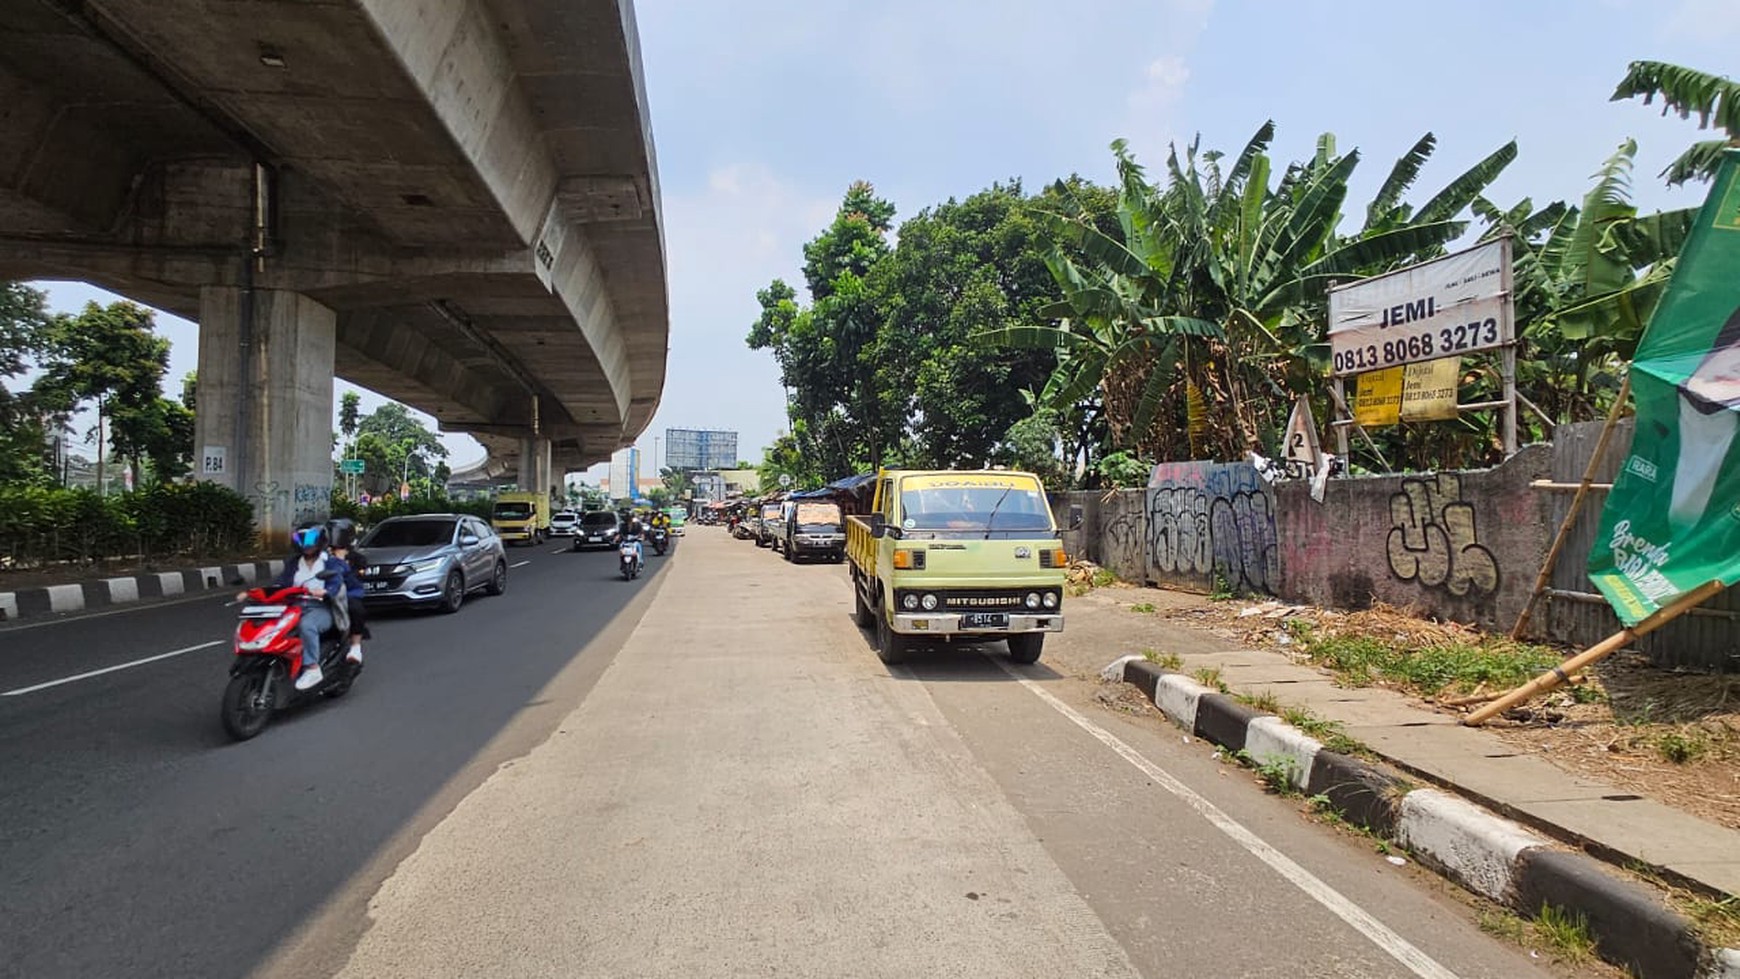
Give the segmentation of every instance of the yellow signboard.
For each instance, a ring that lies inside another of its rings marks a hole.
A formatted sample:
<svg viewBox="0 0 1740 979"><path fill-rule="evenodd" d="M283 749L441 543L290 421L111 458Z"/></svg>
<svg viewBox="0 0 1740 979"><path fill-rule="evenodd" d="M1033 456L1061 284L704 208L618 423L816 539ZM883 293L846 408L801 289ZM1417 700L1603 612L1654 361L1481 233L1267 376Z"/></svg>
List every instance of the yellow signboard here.
<svg viewBox="0 0 1740 979"><path fill-rule="evenodd" d="M1407 422L1449 420L1457 418L1458 390L1461 373L1461 357L1451 357L1406 365L1405 369L1400 414L1401 420Z"/></svg>
<svg viewBox="0 0 1740 979"><path fill-rule="evenodd" d="M902 490L979 488L1000 489L1017 489L1038 492L1041 487L1034 477L1011 473L1007 474L987 473L938 473L909 476L903 481Z"/></svg>
<svg viewBox="0 0 1740 979"><path fill-rule="evenodd" d="M1404 367L1398 366L1359 375L1354 410L1355 421L1363 428L1376 428L1394 425L1399 421L1402 396Z"/></svg>

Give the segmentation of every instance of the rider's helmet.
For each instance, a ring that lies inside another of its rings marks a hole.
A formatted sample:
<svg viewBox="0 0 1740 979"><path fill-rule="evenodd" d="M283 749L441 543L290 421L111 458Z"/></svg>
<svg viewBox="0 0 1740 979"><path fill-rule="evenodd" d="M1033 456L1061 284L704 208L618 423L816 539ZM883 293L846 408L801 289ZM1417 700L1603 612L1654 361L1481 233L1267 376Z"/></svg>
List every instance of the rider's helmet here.
<svg viewBox="0 0 1740 979"><path fill-rule="evenodd" d="M311 557L327 547L327 531L324 525L317 523L306 523L297 527L292 534L292 541L297 550L305 556Z"/></svg>
<svg viewBox="0 0 1740 979"><path fill-rule="evenodd" d="M349 549L353 547L356 537L356 529L354 521L347 518L336 518L328 521L325 528L329 545L333 548Z"/></svg>

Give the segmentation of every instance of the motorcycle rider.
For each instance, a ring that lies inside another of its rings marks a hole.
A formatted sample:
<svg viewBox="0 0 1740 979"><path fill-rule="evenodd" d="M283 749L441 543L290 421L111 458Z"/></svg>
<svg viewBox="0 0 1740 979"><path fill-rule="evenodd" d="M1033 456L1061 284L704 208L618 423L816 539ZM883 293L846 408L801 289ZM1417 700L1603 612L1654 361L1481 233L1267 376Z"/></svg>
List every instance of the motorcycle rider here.
<svg viewBox="0 0 1740 979"><path fill-rule="evenodd" d="M644 551L642 541L645 533L645 529L638 514L631 512L622 526L620 542L634 544L636 563L644 568Z"/></svg>
<svg viewBox="0 0 1740 979"><path fill-rule="evenodd" d="M329 588L341 587L349 566L328 553L326 527L318 524L305 524L293 531L292 540L298 552L294 560L287 561L284 568L271 584L274 589L301 587L316 601L304 603L298 629L302 645L302 670L294 685L296 690L305 691L318 686L324 679L319 662L320 636L334 626L333 613L326 603L331 596ZM238 601L246 601L245 592L238 595Z"/></svg>
<svg viewBox="0 0 1740 979"><path fill-rule="evenodd" d="M326 528L332 556L345 563L347 569L344 579L349 626L347 662L360 666L362 662L362 640L373 637L367 627L363 596L366 590L359 573L366 564L364 556L354 549L356 531L354 522L346 518L336 518L328 522Z"/></svg>

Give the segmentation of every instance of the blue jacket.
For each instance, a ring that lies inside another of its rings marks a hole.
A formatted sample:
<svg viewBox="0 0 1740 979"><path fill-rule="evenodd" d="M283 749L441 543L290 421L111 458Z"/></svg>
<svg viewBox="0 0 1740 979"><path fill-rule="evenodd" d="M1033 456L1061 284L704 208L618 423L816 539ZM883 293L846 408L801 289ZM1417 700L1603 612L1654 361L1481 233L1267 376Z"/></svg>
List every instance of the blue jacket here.
<svg viewBox="0 0 1740 979"><path fill-rule="evenodd" d="M358 594L360 594L361 584L360 580L345 562L328 554L319 577L323 580L330 596L334 596L336 590L332 582L343 581L348 592L351 580L355 580ZM299 554L287 560L283 569L272 582L272 587L278 589L287 588L292 585L302 558Z"/></svg>
<svg viewBox="0 0 1740 979"><path fill-rule="evenodd" d="M353 549L350 553L350 559L335 559L345 566L344 579L348 596L352 599L361 600L366 592L366 588L357 571L357 567L350 562L359 556Z"/></svg>

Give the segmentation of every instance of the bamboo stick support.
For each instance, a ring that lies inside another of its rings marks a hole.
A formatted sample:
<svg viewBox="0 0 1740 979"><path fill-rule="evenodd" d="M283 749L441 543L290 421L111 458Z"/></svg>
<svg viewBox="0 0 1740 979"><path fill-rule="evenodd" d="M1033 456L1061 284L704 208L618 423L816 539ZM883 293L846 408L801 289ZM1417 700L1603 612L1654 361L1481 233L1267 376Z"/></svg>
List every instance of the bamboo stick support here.
<svg viewBox="0 0 1740 979"><path fill-rule="evenodd" d="M1611 636L1469 715L1462 723L1468 726L1478 726L1487 720L1569 680L1571 675L1605 658L1641 636L1657 629L1724 590L1725 586L1721 580L1712 580L1685 593L1640 622Z"/></svg>

